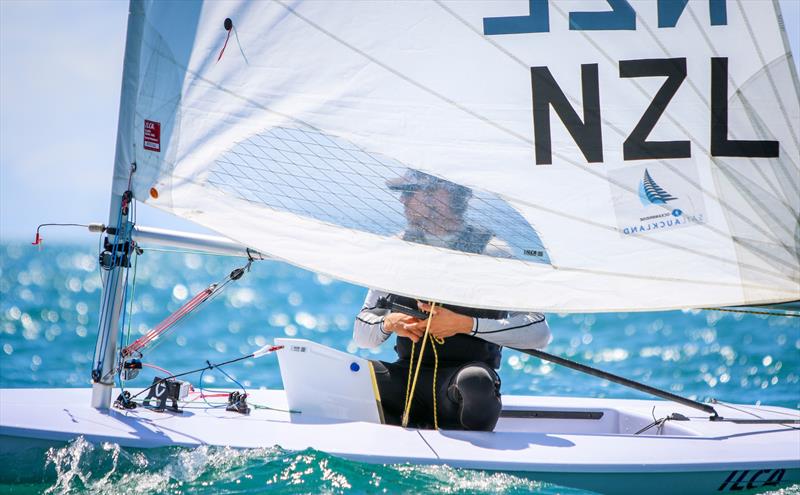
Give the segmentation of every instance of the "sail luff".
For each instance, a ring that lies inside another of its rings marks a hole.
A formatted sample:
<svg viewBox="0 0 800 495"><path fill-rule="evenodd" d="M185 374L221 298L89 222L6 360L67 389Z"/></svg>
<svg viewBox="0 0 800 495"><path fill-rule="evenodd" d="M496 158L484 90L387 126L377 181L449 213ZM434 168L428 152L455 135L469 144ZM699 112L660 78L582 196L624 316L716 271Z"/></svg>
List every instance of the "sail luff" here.
<svg viewBox="0 0 800 495"><path fill-rule="evenodd" d="M131 172L131 167L135 162L136 155L135 128L137 102L140 86L140 64L144 26L146 18L144 2L140 0L130 0L124 57L114 163L114 173L112 179L112 193L120 197L129 188ZM118 203L111 202L109 213L109 219L114 221L111 225L116 225L116 217L118 213Z"/></svg>

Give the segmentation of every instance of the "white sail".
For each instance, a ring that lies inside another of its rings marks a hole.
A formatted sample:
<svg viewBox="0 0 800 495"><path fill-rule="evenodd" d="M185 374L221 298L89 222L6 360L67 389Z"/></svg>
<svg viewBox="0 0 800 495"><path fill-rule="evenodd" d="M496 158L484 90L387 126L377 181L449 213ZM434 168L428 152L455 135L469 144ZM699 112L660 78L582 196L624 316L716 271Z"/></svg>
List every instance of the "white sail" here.
<svg viewBox="0 0 800 495"><path fill-rule="evenodd" d="M114 192L127 190L131 161L138 165L130 180L134 198L188 219L277 258L357 284L436 301L477 307L571 312L642 310L781 302L800 299L798 249L800 100L797 77L776 3L739 0L656 1L606 0L485 2L279 1L271 2L132 2L128 42L141 47L127 61ZM428 204L412 209L403 194L434 183L463 198L460 233L466 228L475 238L454 240L431 192ZM426 223L446 233L415 235Z"/></svg>

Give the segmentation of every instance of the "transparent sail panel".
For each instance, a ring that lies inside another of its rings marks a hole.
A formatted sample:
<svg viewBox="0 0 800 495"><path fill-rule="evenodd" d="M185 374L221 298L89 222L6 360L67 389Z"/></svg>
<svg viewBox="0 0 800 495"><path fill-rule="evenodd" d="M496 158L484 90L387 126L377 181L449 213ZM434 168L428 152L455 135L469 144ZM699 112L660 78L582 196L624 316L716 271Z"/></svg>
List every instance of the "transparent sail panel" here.
<svg viewBox="0 0 800 495"><path fill-rule="evenodd" d="M309 129L272 128L237 144L217 159L207 179L207 183L227 194L273 209L300 215L342 227L384 236L393 236L411 242L469 253L549 264L549 257L537 232L509 203L494 194L474 189L415 170L387 157L365 151L342 139Z"/></svg>
<svg viewBox="0 0 800 495"><path fill-rule="evenodd" d="M800 100L792 93L790 84L793 80L791 60L784 56L765 66L733 93L729 100L731 137L753 136L760 140L777 140L780 144L779 157L771 159L770 167L751 159L714 157L712 167L736 249L736 254L749 279L769 283L763 271L746 268L763 265L785 274L792 280L799 280L797 259L800 248L800 165L796 161L800 148ZM788 87L784 95L774 89L781 81ZM773 114L767 114L762 108L779 109Z"/></svg>

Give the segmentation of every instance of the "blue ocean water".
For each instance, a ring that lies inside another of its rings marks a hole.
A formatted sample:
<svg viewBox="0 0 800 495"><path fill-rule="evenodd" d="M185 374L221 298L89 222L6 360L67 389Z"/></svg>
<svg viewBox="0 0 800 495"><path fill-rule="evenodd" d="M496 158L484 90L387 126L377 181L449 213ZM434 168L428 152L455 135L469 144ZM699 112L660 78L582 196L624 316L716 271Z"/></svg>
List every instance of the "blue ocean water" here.
<svg viewBox="0 0 800 495"><path fill-rule="evenodd" d="M16 493L64 492L109 493L257 493L267 489L275 493L387 493L406 492L443 493L585 493L509 475L440 467L398 465L376 466L343 460L317 451L289 452L276 447L248 452L219 448L135 450L111 444L93 445L79 439L64 448L44 452L34 461L45 476L16 482L6 466L0 468L0 491ZM671 312L570 315L547 315L555 337L548 351L699 400L713 399L743 403L763 403L800 409L800 320L793 318L712 311L675 311ZM96 334L101 284L95 244L50 245L40 250L28 244L0 244L0 387L87 387ZM367 290L276 262L257 262L250 272L147 352L145 361L176 373L248 353L280 336L298 336L371 358L392 359L391 344L373 352L357 349L351 341L352 323ZM136 282L124 331L135 339L207 286L224 278L232 269L242 265L242 259L148 250L136 260ZM642 398L637 392L507 351L501 371L504 393L630 398ZM233 365L226 370L246 387L282 387L276 359L266 358ZM218 373L205 373L205 386L229 386L228 380ZM148 384L154 374L145 369L134 385ZM780 492L800 494L800 485Z"/></svg>

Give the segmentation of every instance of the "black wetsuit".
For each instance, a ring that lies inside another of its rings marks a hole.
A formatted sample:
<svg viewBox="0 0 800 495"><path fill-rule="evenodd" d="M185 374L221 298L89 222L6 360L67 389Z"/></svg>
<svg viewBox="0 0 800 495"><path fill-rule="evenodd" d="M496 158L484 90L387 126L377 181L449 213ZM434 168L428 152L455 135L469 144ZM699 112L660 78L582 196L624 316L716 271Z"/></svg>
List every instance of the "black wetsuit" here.
<svg viewBox="0 0 800 495"><path fill-rule="evenodd" d="M415 387L409 419L409 426L424 428L434 428L434 377L436 382L436 407L439 428L492 431L496 423L501 409L499 377L495 371L501 364L501 347L485 340L465 334L458 334L443 340L444 344L435 344L429 339L425 347L422 363ZM393 363L375 361L375 368L385 421L390 424L400 424L405 407L413 342L409 338L398 336L395 347L399 359ZM505 318L506 312L444 305L444 307L458 313L479 318ZM406 297L391 295L397 302L405 306L416 307L416 301ZM421 341L414 346L412 375L416 367L422 347Z"/></svg>
<svg viewBox="0 0 800 495"><path fill-rule="evenodd" d="M426 346L412 402L409 425L422 428L434 427L434 368L436 372L436 408L439 428L491 431L498 420L501 408L500 393L500 380L496 372L501 362L501 346L488 340L506 341L500 336L516 331L529 332L534 341L521 343L517 345L534 347L546 345L549 338L549 331L542 314L529 314L513 323L509 312L443 305L448 309L475 318L476 325L472 334L457 334L436 345L438 368L430 342ZM412 340L398 335L395 347L399 359L393 363L374 361L385 421L390 424L401 424L408 387ZM370 291L361 312L357 318L355 334L361 327L369 338L361 343L372 347L375 343L371 336L382 335L384 342L392 334L383 330L383 320L389 311L376 306L377 291ZM490 232L468 226L442 246L459 251L480 254L486 250L492 237ZM514 326L487 332L479 332L478 323L487 319L501 321ZM417 308L417 300L383 293L404 306ZM403 240L429 244L421 233L405 232ZM421 344L414 345L414 364L420 354ZM475 336L479 334L492 335L489 340ZM515 318L521 318L517 312Z"/></svg>

